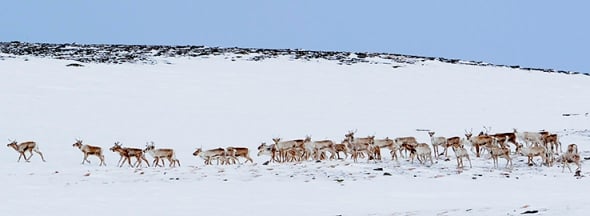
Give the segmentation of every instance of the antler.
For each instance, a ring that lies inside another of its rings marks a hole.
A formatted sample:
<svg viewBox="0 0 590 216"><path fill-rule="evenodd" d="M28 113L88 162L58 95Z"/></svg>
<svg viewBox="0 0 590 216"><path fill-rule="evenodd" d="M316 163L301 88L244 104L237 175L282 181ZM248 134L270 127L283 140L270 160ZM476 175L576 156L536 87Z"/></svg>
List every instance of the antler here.
<svg viewBox="0 0 590 216"><path fill-rule="evenodd" d="M490 132L491 132L492 127L491 126L487 127L484 125L483 127L485 132L483 133L488 134Z"/></svg>

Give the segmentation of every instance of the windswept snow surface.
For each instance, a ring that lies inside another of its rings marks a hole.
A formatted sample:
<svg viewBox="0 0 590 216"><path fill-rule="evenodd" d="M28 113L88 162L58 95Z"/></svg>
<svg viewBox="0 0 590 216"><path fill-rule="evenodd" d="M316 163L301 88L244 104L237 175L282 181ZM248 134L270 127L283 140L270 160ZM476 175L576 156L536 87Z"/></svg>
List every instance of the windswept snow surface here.
<svg viewBox="0 0 590 216"><path fill-rule="evenodd" d="M534 72L499 67L461 65L430 61L398 65L365 63L341 65L329 60L298 60L285 56L259 61L229 60L235 57L226 55L195 57L161 58L159 64L87 64L83 67L66 67L71 61L25 56L4 56L0 60L0 97L4 103L0 107L0 139L36 140L47 161L43 163L38 155L33 156L30 163L16 162L18 153L8 147L0 152L0 183L1 212L6 215L268 215L518 215L526 211L544 215L588 215L590 203L586 197L590 187L589 174L583 162L581 179L557 166L550 167L527 166L525 157L514 155L514 168L502 168L506 161L500 158L500 168L495 169L490 159L472 156L473 168L457 169L454 154L450 151L449 160L435 160L435 165L427 166L402 160L394 162L386 151L384 161L374 162L345 160L262 165L269 156L256 156L256 147L262 142L271 143L273 137L296 139L309 135L314 139L330 139L340 142L348 130L358 130L357 136L374 135L378 138L408 136L416 136L420 142L430 143L429 135L419 129L432 129L442 136L463 136L465 130L481 131L487 125L495 132L547 130L559 134L562 144L577 143L584 157L590 157L590 94L590 76ZM119 156L108 150L117 140L126 146L143 148L148 141L154 141L157 147L174 148L182 166L175 168L152 167L139 169L115 166ZM197 147L206 149L228 146L249 146L255 164L204 166L202 160L191 155ZM77 137L85 143L102 147L108 166L99 168L97 158L90 157L92 164L81 165L82 153L72 145Z"/></svg>

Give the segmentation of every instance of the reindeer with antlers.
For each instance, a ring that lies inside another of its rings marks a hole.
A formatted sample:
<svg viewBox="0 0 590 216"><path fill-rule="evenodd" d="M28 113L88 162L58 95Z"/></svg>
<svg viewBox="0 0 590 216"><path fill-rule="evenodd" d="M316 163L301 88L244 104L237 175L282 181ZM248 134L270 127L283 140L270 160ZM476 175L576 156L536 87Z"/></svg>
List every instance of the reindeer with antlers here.
<svg viewBox="0 0 590 216"><path fill-rule="evenodd" d="M84 144L82 140L76 138L76 142L71 146L79 148L82 152L83 152L84 156L82 163L86 162L90 163L91 162L87 159L89 155L93 155L97 156L100 160L101 161L99 165L100 166L105 165L106 167L106 163L104 161L104 156L102 152L102 148L101 147Z"/></svg>
<svg viewBox="0 0 590 216"><path fill-rule="evenodd" d="M119 153L120 157L120 159L117 164L118 166L122 167L126 160L128 162L129 166L134 167L141 167L142 161L145 161L148 167L150 166L149 163L145 157L145 155L142 150L142 149L137 148L133 148L123 147L122 146L119 142L115 142L114 146L110 148L111 151ZM130 161L132 156L136 158L136 161L132 166Z"/></svg>
<svg viewBox="0 0 590 216"><path fill-rule="evenodd" d="M146 148L142 151L145 153L149 153L154 159L153 163L155 167L159 166L159 162L161 159L162 163L162 166L164 166L164 158L168 159L170 168L171 167L175 167L177 163L180 167L180 163L178 159L176 158L175 153L173 149L163 148L156 149L154 145L154 144L153 140L151 143L146 143Z"/></svg>
<svg viewBox="0 0 590 216"><path fill-rule="evenodd" d="M23 143L18 144L16 140L9 140L10 142L7 146L7 147L11 147L17 151L18 153L19 151L19 157L17 162L20 162L20 160L23 156L26 162L30 162L30 158L33 156L33 152L34 152L38 153L41 157L43 162L45 162L43 155L39 150L37 144L33 141L21 142ZM29 152L30 154L29 158L26 157L25 152Z"/></svg>

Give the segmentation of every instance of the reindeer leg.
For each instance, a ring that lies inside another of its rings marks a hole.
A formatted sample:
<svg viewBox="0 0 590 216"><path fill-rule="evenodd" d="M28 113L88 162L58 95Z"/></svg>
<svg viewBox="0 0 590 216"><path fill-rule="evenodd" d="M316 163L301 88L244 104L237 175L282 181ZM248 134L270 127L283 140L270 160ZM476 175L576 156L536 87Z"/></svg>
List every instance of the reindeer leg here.
<svg viewBox="0 0 590 216"><path fill-rule="evenodd" d="M132 165L130 161L131 161L130 157L126 157L127 161L129 166L133 168L135 166L133 165Z"/></svg>
<svg viewBox="0 0 590 216"><path fill-rule="evenodd" d="M100 155L99 158L101 162L99 165L100 166L104 165L105 167L106 165L106 163L104 161L104 156L102 155Z"/></svg>
<svg viewBox="0 0 590 216"><path fill-rule="evenodd" d="M42 159L43 162L46 162L43 155L39 150L35 150L35 152L39 154Z"/></svg>
<svg viewBox="0 0 590 216"><path fill-rule="evenodd" d="M84 164L84 162L88 161L89 163L91 162L87 160L88 154L85 153L83 159L82 164Z"/></svg>
<svg viewBox="0 0 590 216"><path fill-rule="evenodd" d="M19 157L17 161L17 162L21 162L20 161L24 154L23 153L19 153ZM26 156L25 159L26 161Z"/></svg>
<svg viewBox="0 0 590 216"><path fill-rule="evenodd" d="M24 156L26 161L29 162L30 162L30 160L33 155L32 151L29 151L30 155L28 159L27 159L25 154L24 153L23 151L23 156Z"/></svg>
<svg viewBox="0 0 590 216"><path fill-rule="evenodd" d="M124 159L123 161L124 157L125 156L120 155L120 158L117 163L117 166L120 166L122 164L122 160L124 164Z"/></svg>
<svg viewBox="0 0 590 216"><path fill-rule="evenodd" d="M142 161L143 159L146 163L148 168L149 166L150 168L150 165L146 158L142 155L141 159L142 157Z"/></svg>

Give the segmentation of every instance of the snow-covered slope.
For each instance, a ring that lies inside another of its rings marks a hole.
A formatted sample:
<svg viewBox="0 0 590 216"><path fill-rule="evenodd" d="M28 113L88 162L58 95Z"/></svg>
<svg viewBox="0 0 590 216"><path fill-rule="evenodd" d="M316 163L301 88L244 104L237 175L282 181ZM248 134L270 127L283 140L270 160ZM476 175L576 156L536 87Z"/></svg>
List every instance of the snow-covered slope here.
<svg viewBox="0 0 590 216"><path fill-rule="evenodd" d="M29 163L17 162L18 153L7 148L0 152L0 176L3 204L0 210L8 215L116 214L219 215L399 215L413 214L480 215L518 214L528 211L546 214L586 215L590 202L584 199L588 178L577 178L560 167L528 167L524 157L517 155L512 169L494 169L490 159L473 157L473 168L457 169L454 156L428 167L403 160L391 161L388 153L383 162L328 161L262 165L269 157L256 155L256 147L262 142L270 143L272 138L296 139L311 135L313 139L331 139L340 142L348 130L358 130L358 136L374 135L378 138L414 136L421 142L430 143L429 136L421 129L430 129L443 136L463 136L465 130L481 131L482 126L492 127L493 132L548 130L559 134L563 144L578 143L584 157L589 157L590 126L590 76L570 73L544 73L540 71L407 56L384 55L334 54L319 57L287 52L267 54L224 50L200 55L154 55L159 51L149 51L148 61L100 63L94 60L72 61L73 54L47 55L7 52L0 54L0 97L4 102L0 109L0 138L36 141L48 161L44 164L36 154ZM173 147L182 166L178 168L147 168L139 169L115 167L118 155L108 150L117 140L127 146L144 147L146 142L154 141L157 147ZM243 145L251 149L256 164L203 166L203 161L191 155L197 147L212 148ZM99 167L96 157L91 165L81 165L82 153L71 146L76 138L103 147L108 167ZM111 59L109 52L102 52L106 59ZM73 63L84 65L80 67L67 67ZM583 176L589 175L583 163Z"/></svg>

